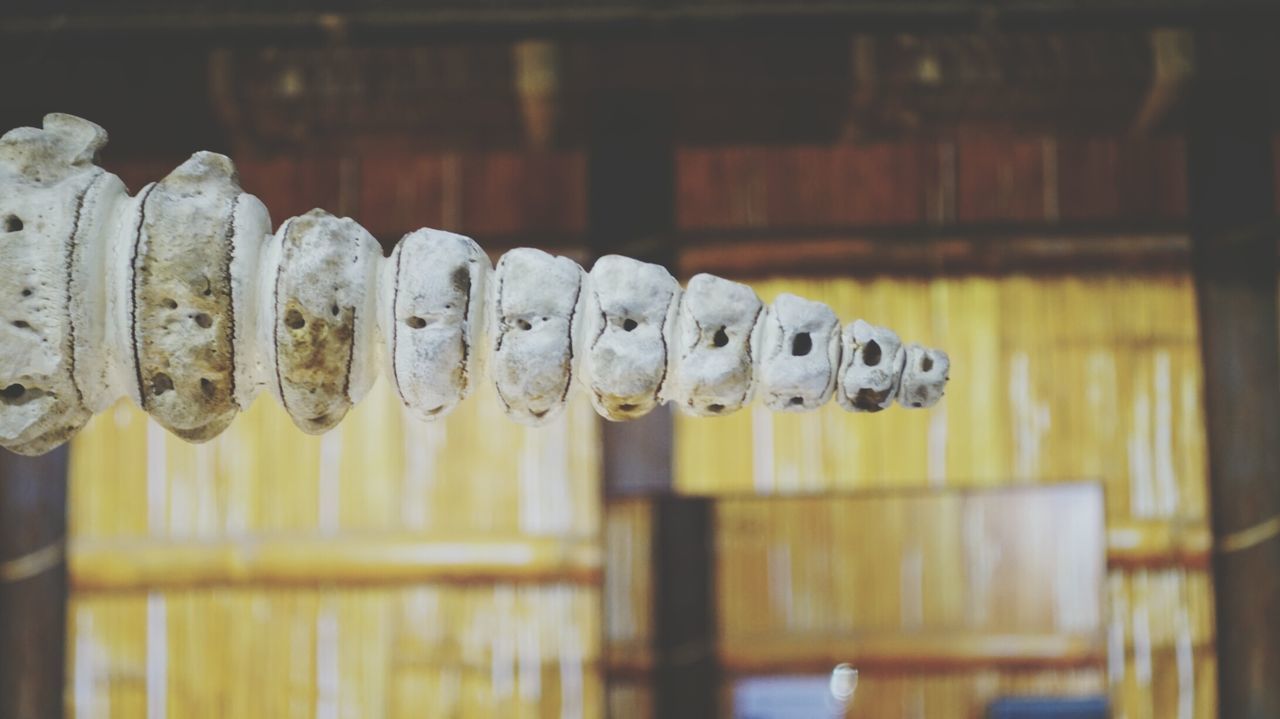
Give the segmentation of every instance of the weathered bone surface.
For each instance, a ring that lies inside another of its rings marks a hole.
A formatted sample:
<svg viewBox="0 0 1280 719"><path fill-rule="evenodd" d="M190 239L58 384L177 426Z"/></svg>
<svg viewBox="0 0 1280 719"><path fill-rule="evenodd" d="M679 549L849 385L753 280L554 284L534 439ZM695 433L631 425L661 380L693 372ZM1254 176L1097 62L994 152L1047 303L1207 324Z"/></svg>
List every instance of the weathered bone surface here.
<svg viewBox="0 0 1280 719"><path fill-rule="evenodd" d="M564 409L574 373L574 338L580 321L584 272L576 262L531 248L518 248L503 255L495 270L491 303L491 354L489 372L505 412L516 421L531 425L544 424Z"/></svg>
<svg viewBox="0 0 1280 719"><path fill-rule="evenodd" d="M274 392L297 426L308 433L321 433L337 424L370 387L375 377L373 353L376 324L375 274L381 254L376 240L352 219L335 217L319 209L286 221L272 239L267 264L274 265L273 279L263 324L271 333L269 356L275 371Z"/></svg>
<svg viewBox="0 0 1280 719"><path fill-rule="evenodd" d="M806 411L815 409L826 403L834 393L841 357L841 335L839 318L825 305L785 293L775 299L763 321L760 375L760 390L764 404L774 411Z"/></svg>
<svg viewBox="0 0 1280 719"><path fill-rule="evenodd" d="M878 412L890 406L894 402L905 361L905 350L897 334L888 329L872 325L860 319L847 325L843 333L843 353L838 386L838 401L846 410L864 412Z"/></svg>
<svg viewBox="0 0 1280 719"><path fill-rule="evenodd" d="M488 258L470 238L438 230L422 229L404 236L395 248L382 274L383 332L392 380L403 402L418 418L429 420L444 416L469 394L480 371L486 286L491 270Z"/></svg>
<svg viewBox="0 0 1280 719"><path fill-rule="evenodd" d="M749 287L708 275L696 275L685 292L664 268L618 256L602 257L587 274L573 261L526 248L509 251L493 270L485 253L468 237L426 228L406 235L386 259L374 238L354 221L317 210L285 221L274 235L266 207L239 187L232 161L201 151L165 178L130 197L121 181L92 162L107 133L87 120L57 114L46 116L43 129L19 128L0 137L0 297L0 447L27 454L42 454L72 437L91 417L128 395L173 433L194 442L214 437L265 388L269 388L301 429L317 434L335 426L375 381L380 353L396 391L410 412L425 420L444 416L470 393L487 368L506 413L520 423L541 424L561 413L576 377L601 415L614 421L638 417L667 401L694 415L726 415L760 396L770 410L816 410L834 395L850 411L881 411L894 401L908 407L930 407L942 398L950 365L946 353L914 345L904 348L895 333L857 320L843 329L828 306L783 294L767 309Z"/></svg>
<svg viewBox="0 0 1280 719"><path fill-rule="evenodd" d="M590 273L585 306L583 376L597 412L607 419L617 421L636 418L648 413L658 404L669 373L669 347L680 298L680 285L663 267L616 255L608 255L597 260Z"/></svg>
<svg viewBox="0 0 1280 719"><path fill-rule="evenodd" d="M897 400L904 407L917 408L932 407L942 398L949 375L950 364L948 355L942 351L913 344L907 347L905 366L901 377Z"/></svg>
<svg viewBox="0 0 1280 719"><path fill-rule="evenodd" d="M754 291L748 286L706 274L699 274L692 277L681 299L671 363L672 380L667 394L669 399L684 412L698 416L714 416L733 412L750 402L755 387L755 361L758 356L764 307Z"/></svg>

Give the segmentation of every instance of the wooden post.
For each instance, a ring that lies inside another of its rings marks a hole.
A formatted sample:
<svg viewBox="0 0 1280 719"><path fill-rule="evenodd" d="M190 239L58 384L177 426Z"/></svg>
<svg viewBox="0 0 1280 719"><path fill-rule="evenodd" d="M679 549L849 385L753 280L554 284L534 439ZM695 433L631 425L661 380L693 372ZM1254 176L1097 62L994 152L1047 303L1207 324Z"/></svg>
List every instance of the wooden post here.
<svg viewBox="0 0 1280 719"><path fill-rule="evenodd" d="M1214 563L1220 714L1229 719L1280 718L1280 490L1280 317L1277 312L1277 233L1272 149L1267 96L1269 65L1264 57L1265 38L1201 33L1197 38L1198 79L1193 89L1188 149L1190 219L1203 355L1213 531L1217 550Z"/></svg>
<svg viewBox="0 0 1280 719"><path fill-rule="evenodd" d="M65 554L67 451L66 446L39 458L20 457L0 449L0 717L7 719L49 719L62 716L67 586Z"/></svg>

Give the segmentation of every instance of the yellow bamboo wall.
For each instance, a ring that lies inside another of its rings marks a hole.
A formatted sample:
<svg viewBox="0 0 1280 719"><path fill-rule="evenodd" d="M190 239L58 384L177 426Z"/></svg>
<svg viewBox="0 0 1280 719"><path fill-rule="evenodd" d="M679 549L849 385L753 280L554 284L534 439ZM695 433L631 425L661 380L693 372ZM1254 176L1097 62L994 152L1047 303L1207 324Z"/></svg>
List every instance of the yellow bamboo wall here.
<svg viewBox="0 0 1280 719"><path fill-rule="evenodd" d="M72 592L67 697L74 717L334 717L597 717L602 711L600 589L587 583L376 586L252 586L168 589L146 592ZM207 445L191 446L166 434L126 403L96 418L72 445L70 517L73 544L133 535L154 543L201 540L245 541L270 536L356 537L386 531L463 541L468 537L550 536L598 541L600 530L598 448L594 412L578 397L563 419L546 428L526 429L507 420L487 387L439 424L406 419L386 383L380 383L336 430L319 438L302 434L270 398L261 398L222 436Z"/></svg>
<svg viewBox="0 0 1280 719"><path fill-rule="evenodd" d="M1139 522L1178 531L1207 523L1207 477L1201 396L1202 389L1193 285L1189 275L1174 273L1150 276L964 277L942 279L772 280L754 285L767 302L783 290L828 303L845 320L860 317L894 328L903 338L945 348L954 360L946 399L930 412L894 409L875 415L848 414L833 405L808 415L771 414L756 406L726 418L676 420L676 484L681 492L697 494L779 493L913 487L974 487L1093 478L1104 482L1109 525ZM1214 716L1214 672L1211 580L1203 567L1174 565L1161 568L1111 569L1106 586L1109 666L1103 679L1118 719L1204 718ZM879 710L861 704L878 691L869 685L860 689L861 716L918 716L892 690ZM990 697L993 679L974 676L964 691ZM767 586L739 595L733 601L765 601ZM922 679L911 692L951 691ZM805 599L818 604L840 601L836 595L818 593ZM878 587L867 587L857 594L860 603L873 602ZM824 613L838 617L843 607L826 607ZM861 548L877 551L869 538ZM744 611L768 612L764 605Z"/></svg>

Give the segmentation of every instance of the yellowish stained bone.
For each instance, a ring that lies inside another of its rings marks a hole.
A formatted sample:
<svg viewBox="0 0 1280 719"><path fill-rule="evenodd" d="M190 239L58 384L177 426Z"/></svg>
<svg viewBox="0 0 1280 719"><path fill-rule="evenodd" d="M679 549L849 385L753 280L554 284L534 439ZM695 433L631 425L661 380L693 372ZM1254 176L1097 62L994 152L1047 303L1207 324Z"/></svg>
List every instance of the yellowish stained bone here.
<svg viewBox="0 0 1280 719"><path fill-rule="evenodd" d="M381 366L410 413L426 421L445 416L488 374L509 418L536 425L558 416L573 386L587 391L600 416L617 421L640 417L666 401L693 415L712 416L735 412L760 395L769 410L814 411L832 397L850 411L880 411L894 402L909 407L930 407L942 398L951 362L941 350L903 344L894 332L859 320L843 328L827 306L785 294L766 307L749 287L706 274L694 277L686 290L662 267L619 256L602 257L587 273L570 260L526 248L509 251L494 268L471 238L426 228L405 235L389 258L381 257L376 240L355 221L318 210L284 221L274 233L268 211L257 198L242 191L230 158L200 151L167 176L130 197L121 180L93 164L107 134L91 121L51 113L40 128L16 128L0 138L0 294L0 447L35 456L68 441L96 413L129 396L168 430L193 443L214 438L265 389L272 393L302 430L316 434L334 427L368 390Z"/></svg>

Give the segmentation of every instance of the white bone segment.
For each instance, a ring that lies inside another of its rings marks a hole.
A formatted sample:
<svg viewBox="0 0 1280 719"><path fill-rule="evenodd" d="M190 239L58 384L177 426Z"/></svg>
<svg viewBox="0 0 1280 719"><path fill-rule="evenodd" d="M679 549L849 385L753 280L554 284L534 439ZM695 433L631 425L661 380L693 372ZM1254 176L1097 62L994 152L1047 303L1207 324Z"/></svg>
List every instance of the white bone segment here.
<svg viewBox="0 0 1280 719"><path fill-rule="evenodd" d="M261 323L270 333L269 356L275 371L274 393L300 430L319 434L336 425L371 386L375 376L376 299L374 295L377 261L382 257L376 240L352 219L335 217L319 209L286 221L271 239L270 297L263 303L266 311Z"/></svg>
<svg viewBox="0 0 1280 719"><path fill-rule="evenodd" d="M575 383L586 390L598 414L614 422L640 417L665 401L699 417L726 414L748 405L757 393L772 410L809 412L835 396L847 411L876 412L895 402L909 408L934 406L943 396L950 366L946 352L902 343L892 331L859 320L844 327L827 306L783 293L767 308L747 285L703 274L692 277L686 292L665 268L620 256L601 257L587 274L575 261L524 247L510 251L492 268L488 256L469 237L426 228L405 235L386 259L374 237L354 221L318 209L286 221L273 233L267 207L241 189L230 158L199 151L163 179L131 196L118 178L93 164L107 134L95 124L69 115L50 114L41 129L19 128L0 137L0 317L0 448L39 455L70 439L91 417L127 395L171 432L194 443L214 437L267 388L303 431L319 434L335 426L372 386L381 365L408 411L424 421L445 416L489 374L505 413L517 422L538 426L562 414Z"/></svg>
<svg viewBox="0 0 1280 719"><path fill-rule="evenodd" d="M901 378L897 398L900 405L910 408L923 408L933 406L942 398L949 375L950 364L948 355L943 351L912 344L907 347L905 365Z"/></svg>
<svg viewBox="0 0 1280 719"><path fill-rule="evenodd" d="M897 334L888 329L876 326L859 319L847 325L843 333L843 353L838 388L838 401L845 410L860 412L878 412L890 406L895 398L905 361L905 350Z"/></svg>
<svg viewBox="0 0 1280 719"><path fill-rule="evenodd" d="M18 453L34 455L46 452L73 436L92 416L74 376L75 329L70 306L70 294L79 223L84 197L103 171L93 165L93 157L106 140L105 131L91 123L66 115L49 115L44 129L18 128L0 138L0 282L0 444Z"/></svg>
<svg viewBox="0 0 1280 719"><path fill-rule="evenodd" d="M817 409L830 399L835 389L841 356L841 336L839 319L833 311L824 304L807 300L784 292L775 299L765 317L762 330L760 373L760 391L764 404L771 410L797 412Z"/></svg>
<svg viewBox="0 0 1280 719"><path fill-rule="evenodd" d="M755 384L755 361L758 356L764 306L751 287L707 274L699 274L691 278L681 298L674 345L671 355L671 376L666 397L683 411L696 416L713 416L731 413L751 402Z"/></svg>
<svg viewBox="0 0 1280 719"><path fill-rule="evenodd" d="M668 373L668 352L680 294L680 285L663 267L616 255L608 255L597 260L590 273L584 314L584 344L582 376L597 412L606 419L617 421L636 418L649 412L658 404Z"/></svg>
<svg viewBox="0 0 1280 719"><path fill-rule="evenodd" d="M381 285L382 327L391 378L402 400L415 416L429 421L446 415L470 393L482 370L486 286L492 271L488 257L470 238L440 230L424 229L403 236L383 268Z"/></svg>
<svg viewBox="0 0 1280 719"><path fill-rule="evenodd" d="M531 425L543 424L559 414L565 407L574 372L574 339L581 316L583 271L577 263L565 257L555 257L537 249L519 248L505 253L496 266L492 287L490 328L491 336L490 375L505 412L516 421Z"/></svg>
<svg viewBox="0 0 1280 719"><path fill-rule="evenodd" d="M270 223L260 202L241 192L229 157L200 151L147 191L140 206L131 255L132 281L129 294L131 367L141 404L162 426L189 441L207 441L225 429L252 396L249 350L251 335L242 335L249 314L247 298L233 278L236 264L251 266Z"/></svg>

